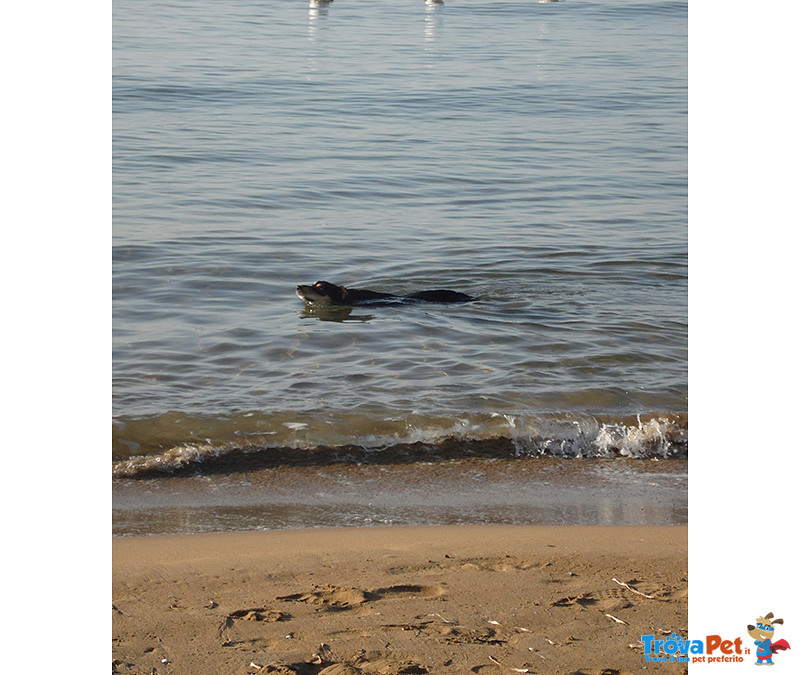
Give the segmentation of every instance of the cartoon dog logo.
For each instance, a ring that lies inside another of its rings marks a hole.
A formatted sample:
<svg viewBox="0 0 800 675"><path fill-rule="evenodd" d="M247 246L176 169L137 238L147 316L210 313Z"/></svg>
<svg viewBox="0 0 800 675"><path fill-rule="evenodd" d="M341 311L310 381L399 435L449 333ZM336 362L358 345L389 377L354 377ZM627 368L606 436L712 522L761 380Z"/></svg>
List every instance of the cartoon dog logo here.
<svg viewBox="0 0 800 675"><path fill-rule="evenodd" d="M747 626L749 636L754 639L757 650L756 654L757 658L756 665L774 665L772 658L773 654L783 650L790 649L789 643L785 640L780 640L776 642L772 642L772 638L774 634L774 624L784 624L783 618L773 619L774 614L770 612L766 616L758 618L755 626L751 625Z"/></svg>

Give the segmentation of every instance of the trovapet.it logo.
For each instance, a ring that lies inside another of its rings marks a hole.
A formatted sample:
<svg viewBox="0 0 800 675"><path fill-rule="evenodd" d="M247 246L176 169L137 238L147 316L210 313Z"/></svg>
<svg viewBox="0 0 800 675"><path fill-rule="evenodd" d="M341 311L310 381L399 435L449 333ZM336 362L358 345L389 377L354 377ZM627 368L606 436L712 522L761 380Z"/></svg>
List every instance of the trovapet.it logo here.
<svg viewBox="0 0 800 675"><path fill-rule="evenodd" d="M707 635L704 640L689 640L673 633L669 637L658 639L653 635L642 635L641 640L644 646L645 662L700 663L725 662L743 662L745 657L741 654L748 654L751 650L742 646L742 638L727 640L718 635Z"/></svg>
<svg viewBox="0 0 800 675"><path fill-rule="evenodd" d="M658 638L654 635L642 635L641 640L644 647L645 662L698 663L742 663L755 656L755 666L774 665L773 657L781 651L790 649L789 643L785 640L772 641L776 625L784 624L783 619L775 619L772 612L756 619L756 624L747 625L747 635L754 641L755 655L751 647L745 645L743 638L726 639L719 635L707 635L704 639L688 640L673 632L669 637Z"/></svg>

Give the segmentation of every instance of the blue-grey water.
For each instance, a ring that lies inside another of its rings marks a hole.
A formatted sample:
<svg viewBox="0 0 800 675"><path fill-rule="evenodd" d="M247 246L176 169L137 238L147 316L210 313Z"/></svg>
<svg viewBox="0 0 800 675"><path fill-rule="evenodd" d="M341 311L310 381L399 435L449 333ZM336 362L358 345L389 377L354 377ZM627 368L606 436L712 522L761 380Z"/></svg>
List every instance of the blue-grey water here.
<svg viewBox="0 0 800 675"><path fill-rule="evenodd" d="M117 0L113 12L113 460L116 479L182 470L223 472L306 461L324 449L326 461L366 461L372 455L434 457L444 442L448 459L468 455L579 457L686 457L687 446L687 3L613 0L550 2L512 0L380 1L338 0L325 6L279 0L237 2ZM478 297L468 304L356 307L332 313L308 309L294 288L321 279L347 286L402 293L441 287Z"/></svg>

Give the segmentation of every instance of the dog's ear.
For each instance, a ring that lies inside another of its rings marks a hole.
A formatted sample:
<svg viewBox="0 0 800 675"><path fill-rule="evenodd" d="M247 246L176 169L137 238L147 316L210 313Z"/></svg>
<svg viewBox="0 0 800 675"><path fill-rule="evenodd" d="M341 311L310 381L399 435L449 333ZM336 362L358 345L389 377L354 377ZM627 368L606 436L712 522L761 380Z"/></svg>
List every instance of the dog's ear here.
<svg viewBox="0 0 800 675"><path fill-rule="evenodd" d="M779 618L772 621L773 624L783 624L784 622L785 621L781 618Z"/></svg>

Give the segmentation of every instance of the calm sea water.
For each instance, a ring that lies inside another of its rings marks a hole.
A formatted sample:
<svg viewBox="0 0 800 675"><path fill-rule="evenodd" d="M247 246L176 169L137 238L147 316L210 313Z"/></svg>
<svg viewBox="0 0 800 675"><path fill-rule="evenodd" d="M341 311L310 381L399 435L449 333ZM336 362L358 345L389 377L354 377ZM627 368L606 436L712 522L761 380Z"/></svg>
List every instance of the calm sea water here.
<svg viewBox="0 0 800 675"><path fill-rule="evenodd" d="M458 455L585 457L686 457L687 446L687 7L685 2L610 0L543 3L527 0L382 1L338 0L324 8L283 0L252 2L118 0L114 5L113 157L114 247L113 461L118 479L188 468L195 472L309 461L323 451L333 461L364 461L375 453L391 457ZM478 297L470 304L366 307L331 313L309 311L295 295L295 285L319 280L400 293L429 288L453 288Z"/></svg>

